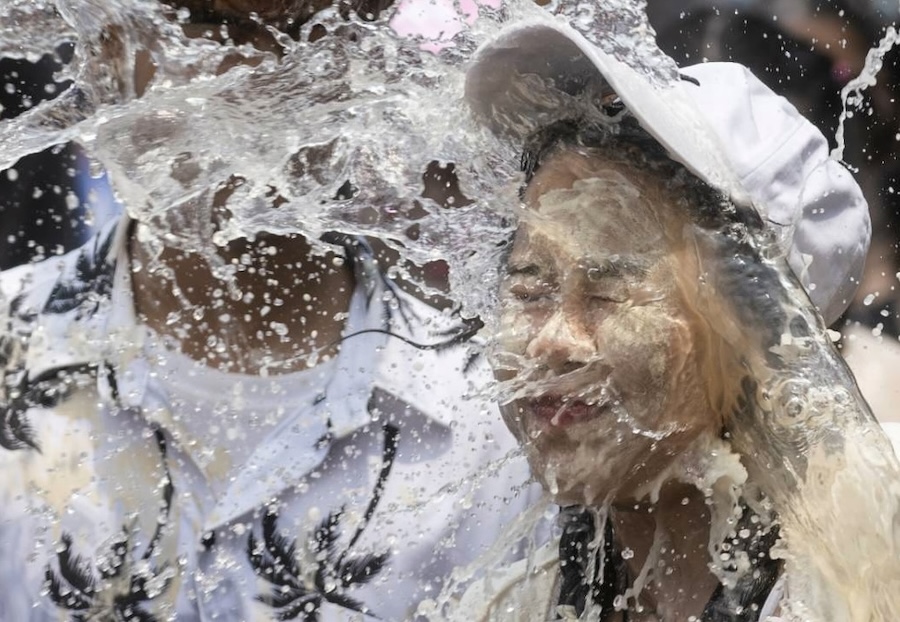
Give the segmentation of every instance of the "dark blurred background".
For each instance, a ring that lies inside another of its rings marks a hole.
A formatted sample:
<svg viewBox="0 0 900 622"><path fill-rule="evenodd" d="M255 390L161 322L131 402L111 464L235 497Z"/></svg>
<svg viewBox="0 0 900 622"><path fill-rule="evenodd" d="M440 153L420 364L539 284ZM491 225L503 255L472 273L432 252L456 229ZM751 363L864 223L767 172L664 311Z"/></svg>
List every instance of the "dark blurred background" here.
<svg viewBox="0 0 900 622"><path fill-rule="evenodd" d="M88 158L80 147L72 143L67 143L24 157L11 168L0 172L0 270L77 248L88 239L94 227L117 211L105 178L90 176ZM41 102L56 97L70 86L70 81L55 81L54 76L72 57L73 43L64 43L34 62L19 58L0 58L0 123L25 113Z"/></svg>

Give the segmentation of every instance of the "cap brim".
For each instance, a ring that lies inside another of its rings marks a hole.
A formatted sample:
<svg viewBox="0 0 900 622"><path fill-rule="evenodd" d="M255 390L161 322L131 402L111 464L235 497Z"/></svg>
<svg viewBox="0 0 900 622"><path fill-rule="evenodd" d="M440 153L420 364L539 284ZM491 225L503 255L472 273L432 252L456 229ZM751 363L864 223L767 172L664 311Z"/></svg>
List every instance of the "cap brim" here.
<svg viewBox="0 0 900 622"><path fill-rule="evenodd" d="M539 91L557 90L571 96L595 97L613 91L643 127L666 148L672 158L680 162L702 179L738 199L745 195L719 141L679 79L669 81L643 74L592 44L571 26L548 16L524 21L507 28L479 49L466 76L465 95L472 109L495 132L517 140L524 140L527 134L550 120L565 118L567 111L559 110L560 100Z"/></svg>

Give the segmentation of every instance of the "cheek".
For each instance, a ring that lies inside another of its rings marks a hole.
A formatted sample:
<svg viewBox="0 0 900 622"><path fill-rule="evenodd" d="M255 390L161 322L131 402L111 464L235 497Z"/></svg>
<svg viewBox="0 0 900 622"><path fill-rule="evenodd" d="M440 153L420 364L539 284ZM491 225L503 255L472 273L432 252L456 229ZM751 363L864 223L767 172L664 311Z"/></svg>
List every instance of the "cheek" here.
<svg viewBox="0 0 900 622"><path fill-rule="evenodd" d="M539 331L540 326L546 321L552 311L549 306L545 310L539 305L531 304L527 310L521 302L514 299L506 299L501 304L501 309L495 341L499 351L523 356L530 342Z"/></svg>
<svg viewBox="0 0 900 622"><path fill-rule="evenodd" d="M702 397L701 381L697 359L697 345L689 325L675 313L655 306L632 308L603 324L605 329L598 334L598 348L604 355L612 369L611 380L629 414L643 423L653 425L680 425L686 417L703 410L690 408L691 404Z"/></svg>
<svg viewBox="0 0 900 622"><path fill-rule="evenodd" d="M656 307L633 307L615 314L601 324L596 336L598 348L613 366L615 376L622 380L642 382L658 381L665 377L670 358L669 345L676 330L676 324L670 316Z"/></svg>

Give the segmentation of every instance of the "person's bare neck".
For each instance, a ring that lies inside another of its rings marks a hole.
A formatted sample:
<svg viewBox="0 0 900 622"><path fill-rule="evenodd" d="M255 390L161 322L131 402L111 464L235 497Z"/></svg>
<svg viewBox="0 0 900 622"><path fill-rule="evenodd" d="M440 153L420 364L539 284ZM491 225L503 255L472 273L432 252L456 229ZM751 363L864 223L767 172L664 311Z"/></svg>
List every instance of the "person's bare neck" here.
<svg viewBox="0 0 900 622"><path fill-rule="evenodd" d="M638 577L649 556L655 556L649 580L641 595L641 602L653 612L642 618L628 618L672 622L686 620L695 615L698 620L719 582L709 570L709 554L710 516L703 495L696 487L679 483L671 483L664 487L656 504L620 504L613 509L612 517L618 542L623 550L629 549L633 554L627 562L630 577Z"/></svg>
<svg viewBox="0 0 900 622"><path fill-rule="evenodd" d="M136 316L159 334L173 339L184 354L211 367L227 371L254 374L262 372L283 373L300 370L336 355L353 287L352 269L340 254L322 254L314 252L308 240L300 235L282 236L262 235L253 240L238 240L211 253L188 252L165 246L156 257L132 234L129 243Z"/></svg>

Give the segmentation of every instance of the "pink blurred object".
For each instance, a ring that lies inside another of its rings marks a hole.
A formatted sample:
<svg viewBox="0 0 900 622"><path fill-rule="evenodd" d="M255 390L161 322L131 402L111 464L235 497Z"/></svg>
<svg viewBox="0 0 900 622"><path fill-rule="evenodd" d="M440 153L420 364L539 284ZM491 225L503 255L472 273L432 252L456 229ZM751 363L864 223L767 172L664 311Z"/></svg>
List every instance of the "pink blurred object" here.
<svg viewBox="0 0 900 622"><path fill-rule="evenodd" d="M422 38L421 49L435 53L452 45L452 38L466 27L472 25L479 16L479 6L499 9L503 0L401 0L389 26L401 37Z"/></svg>

